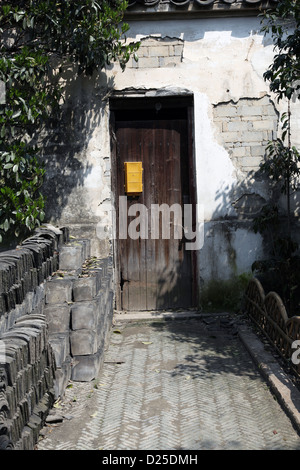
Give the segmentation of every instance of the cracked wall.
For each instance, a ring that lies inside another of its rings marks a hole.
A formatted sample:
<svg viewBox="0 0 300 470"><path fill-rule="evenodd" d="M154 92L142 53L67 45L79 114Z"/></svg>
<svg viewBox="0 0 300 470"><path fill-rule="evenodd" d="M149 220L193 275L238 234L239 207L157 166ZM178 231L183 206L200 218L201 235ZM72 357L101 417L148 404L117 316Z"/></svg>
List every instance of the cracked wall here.
<svg viewBox="0 0 300 470"><path fill-rule="evenodd" d="M274 53L272 42L260 33L260 19L253 17L237 18L195 18L187 20L131 21L126 42L141 41L138 62L131 61L123 73L118 65L110 66L91 80L79 80L71 85L68 94L75 102L75 108L69 103L73 121L79 123L66 137L53 148L54 158L49 150L47 159L51 168L48 189L48 201L52 222L67 225L82 237L92 237L95 255L108 246L98 236L99 232L110 241L115 229L111 220L109 211L112 206L111 157L109 118L109 96L132 97L192 95L194 99L194 139L197 200L203 207L205 234L204 247L198 252L198 275L204 282L212 277L226 278L249 270L253 261L260 256L262 248L261 239L251 231L251 219L270 196L269 189L264 181L251 179L250 172L256 170L263 157L266 144L277 130L278 112L286 111L284 103L277 104L262 76L272 61ZM299 106L292 102L293 136L299 143L297 125L300 120ZM68 172L66 189L64 183L62 167ZM52 189L58 179L59 189ZM55 190L55 199L50 198Z"/></svg>
<svg viewBox="0 0 300 470"><path fill-rule="evenodd" d="M261 98L241 98L237 103L232 102L216 104L213 108L213 117L214 123L217 129L216 136L218 141L228 152L231 159L236 167L244 173L248 173L259 169L259 165L263 162L268 142L275 138L277 134L278 120L278 114L269 96L267 95Z"/></svg>
<svg viewBox="0 0 300 470"><path fill-rule="evenodd" d="M165 37L164 38L158 37L150 37L142 38L140 47L137 54L138 56L138 62L133 57L128 65L129 66L137 69L144 68L174 67L182 62L183 56L184 43L181 39Z"/></svg>

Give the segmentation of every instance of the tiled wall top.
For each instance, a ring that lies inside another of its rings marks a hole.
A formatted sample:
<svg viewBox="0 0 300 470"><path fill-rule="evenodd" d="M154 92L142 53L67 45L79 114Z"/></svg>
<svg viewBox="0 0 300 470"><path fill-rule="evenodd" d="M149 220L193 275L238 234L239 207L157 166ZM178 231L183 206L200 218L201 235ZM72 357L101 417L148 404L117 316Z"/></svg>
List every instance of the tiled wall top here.
<svg viewBox="0 0 300 470"><path fill-rule="evenodd" d="M129 0L128 3L127 16L143 15L144 14L148 16L160 14L161 15L175 14L180 15L185 13L189 13L198 15L202 13L210 13L215 14L224 12L224 14L238 11L242 13L245 12L253 12L253 14L261 8L269 8L275 5L278 0Z"/></svg>

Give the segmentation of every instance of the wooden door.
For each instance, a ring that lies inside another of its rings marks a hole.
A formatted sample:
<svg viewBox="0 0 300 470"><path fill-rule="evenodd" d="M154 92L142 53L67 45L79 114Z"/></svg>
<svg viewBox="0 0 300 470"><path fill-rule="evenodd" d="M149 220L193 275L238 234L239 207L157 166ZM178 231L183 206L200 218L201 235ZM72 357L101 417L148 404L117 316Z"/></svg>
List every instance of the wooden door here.
<svg viewBox="0 0 300 470"><path fill-rule="evenodd" d="M184 205L190 203L189 186L189 170L187 121L183 119L140 119L131 121L115 120L116 147L117 187L116 191L117 219L117 236L121 310L131 311L188 308L193 307L193 292L191 252L186 250L183 236L178 239L178 222L183 225ZM143 173L143 192L133 197L125 194L125 185L124 162L135 162L142 161ZM124 216L124 204L120 210L119 196L126 196L127 211L125 215L127 239L120 238L120 218ZM130 223L140 234L139 238L129 236ZM158 217L158 207L167 209L165 216ZM181 208L181 220L179 220L178 204ZM135 211L138 206L144 211ZM176 208L175 213L168 208Z"/></svg>

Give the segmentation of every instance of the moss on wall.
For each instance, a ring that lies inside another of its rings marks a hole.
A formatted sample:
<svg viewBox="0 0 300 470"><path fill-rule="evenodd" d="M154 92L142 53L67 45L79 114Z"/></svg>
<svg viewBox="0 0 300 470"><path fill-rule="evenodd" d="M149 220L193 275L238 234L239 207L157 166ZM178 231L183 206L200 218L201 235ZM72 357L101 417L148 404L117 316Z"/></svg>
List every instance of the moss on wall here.
<svg viewBox="0 0 300 470"><path fill-rule="evenodd" d="M202 311L207 312L237 312L241 309L243 296L247 285L250 279L253 277L251 273L245 273L233 276L232 278L226 280L212 279L206 282L201 289L200 296L200 304Z"/></svg>

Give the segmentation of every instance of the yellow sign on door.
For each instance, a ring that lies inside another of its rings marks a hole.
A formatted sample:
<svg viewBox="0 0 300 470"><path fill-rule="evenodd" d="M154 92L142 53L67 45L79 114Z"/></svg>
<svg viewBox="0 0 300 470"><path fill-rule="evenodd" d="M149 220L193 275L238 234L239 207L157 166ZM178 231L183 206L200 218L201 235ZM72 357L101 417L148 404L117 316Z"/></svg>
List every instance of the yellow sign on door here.
<svg viewBox="0 0 300 470"><path fill-rule="evenodd" d="M143 190L142 174L143 170L142 166L142 162L124 162L125 170L125 192L130 195L135 195L141 193Z"/></svg>

